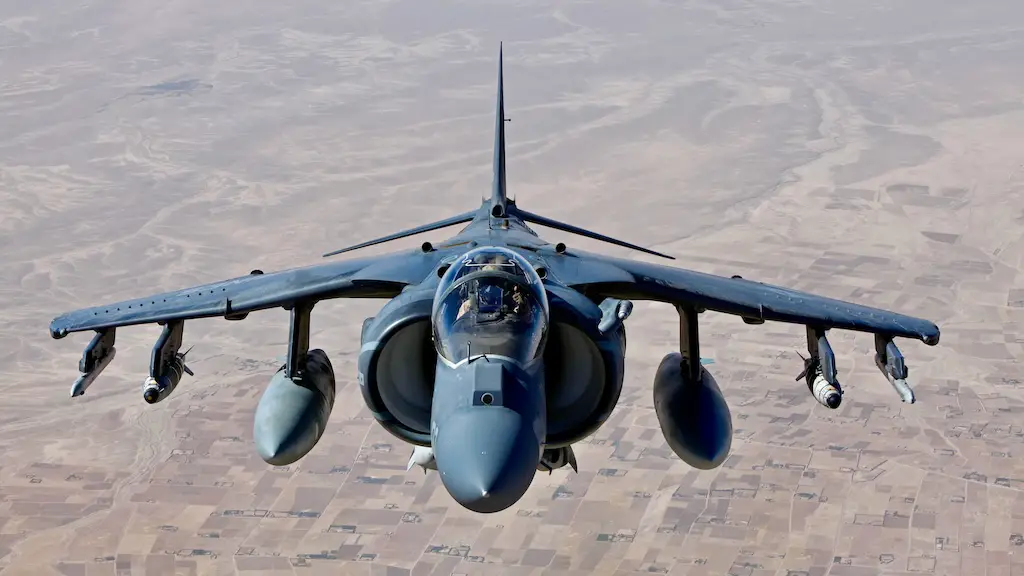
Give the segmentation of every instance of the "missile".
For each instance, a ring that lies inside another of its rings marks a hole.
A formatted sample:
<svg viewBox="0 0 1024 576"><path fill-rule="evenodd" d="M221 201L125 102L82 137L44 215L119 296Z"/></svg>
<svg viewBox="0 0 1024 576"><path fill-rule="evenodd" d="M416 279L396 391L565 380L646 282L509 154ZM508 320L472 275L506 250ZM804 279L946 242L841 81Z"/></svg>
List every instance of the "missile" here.
<svg viewBox="0 0 1024 576"><path fill-rule="evenodd" d="M886 369L884 362L880 362L876 357L876 363L896 392L904 403L913 404L916 400L914 392L905 379L899 378L894 378L892 374Z"/></svg>
<svg viewBox="0 0 1024 576"><path fill-rule="evenodd" d="M875 362L877 367L885 376L904 403L912 404L916 401L914 393L906 381L908 371L902 353L891 339L876 335L876 349Z"/></svg>
<svg viewBox="0 0 1024 576"><path fill-rule="evenodd" d="M72 385L70 392L72 398L83 395L87 389L114 358L116 351L114 346L115 342L115 328L108 328L102 330L98 330L84 351L79 364L80 375Z"/></svg>
<svg viewBox="0 0 1024 576"><path fill-rule="evenodd" d="M184 353L175 353L174 358L164 365L163 374L157 378L151 375L146 379L143 385L143 399L149 404L158 403L170 395L178 384L185 373L194 377L194 373L184 364L185 356L191 348Z"/></svg>
<svg viewBox="0 0 1024 576"><path fill-rule="evenodd" d="M89 387L109 364L115 356L116 352L116 348L110 347L107 352L97 360L92 368L80 374L71 387L70 395L72 398L83 395Z"/></svg>

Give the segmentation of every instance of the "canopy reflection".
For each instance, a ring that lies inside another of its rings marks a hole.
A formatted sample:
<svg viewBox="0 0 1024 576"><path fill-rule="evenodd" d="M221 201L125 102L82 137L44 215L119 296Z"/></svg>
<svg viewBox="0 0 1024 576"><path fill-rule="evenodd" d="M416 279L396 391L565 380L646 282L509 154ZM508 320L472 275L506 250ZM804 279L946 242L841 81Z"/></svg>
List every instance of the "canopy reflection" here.
<svg viewBox="0 0 1024 576"><path fill-rule="evenodd" d="M523 257L506 248L488 247L470 251L451 266L442 278L437 290L432 318L435 347L442 358L452 363L483 354L499 355L524 363L530 362L542 354L548 331L548 304L544 288L537 273Z"/></svg>

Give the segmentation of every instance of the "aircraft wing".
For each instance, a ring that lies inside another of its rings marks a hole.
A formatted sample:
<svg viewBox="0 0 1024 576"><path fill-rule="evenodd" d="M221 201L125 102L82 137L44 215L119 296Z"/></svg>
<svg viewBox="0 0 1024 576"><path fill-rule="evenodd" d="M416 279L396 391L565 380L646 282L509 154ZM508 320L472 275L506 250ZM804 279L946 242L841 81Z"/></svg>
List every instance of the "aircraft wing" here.
<svg viewBox="0 0 1024 576"><path fill-rule="evenodd" d="M277 307L285 307L300 301L315 301L344 297L395 297L406 285L418 283L434 272L447 251L424 251L417 249L384 255L265 273L255 271L248 275L185 289L69 312L56 317L49 326L52 338L61 338L73 332L210 317L240 319L250 312Z"/></svg>
<svg viewBox="0 0 1024 576"><path fill-rule="evenodd" d="M799 324L824 329L834 328L921 340L928 345L937 345L940 334L939 328L930 321L893 312L736 277L730 278L679 268L594 254L575 250L557 257L547 258L550 273L569 286L584 292L625 299L658 301L741 316L749 323L772 321Z"/></svg>

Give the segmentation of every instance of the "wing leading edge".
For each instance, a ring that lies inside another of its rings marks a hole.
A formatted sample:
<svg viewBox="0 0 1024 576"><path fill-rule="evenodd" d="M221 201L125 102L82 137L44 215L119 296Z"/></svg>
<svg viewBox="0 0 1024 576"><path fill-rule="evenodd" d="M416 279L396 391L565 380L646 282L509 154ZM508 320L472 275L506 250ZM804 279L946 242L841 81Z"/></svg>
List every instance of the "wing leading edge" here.
<svg viewBox="0 0 1024 576"><path fill-rule="evenodd" d="M160 323L210 317L240 319L250 312L277 307L287 307L299 302L309 302L342 297L363 297L386 298L394 297L407 285L421 282L433 271L445 253L440 251L411 250L397 253L266 273L255 271L248 275L185 289L69 312L55 318L49 326L52 338L62 338L69 333L151 323Z"/></svg>
<svg viewBox="0 0 1024 576"><path fill-rule="evenodd" d="M617 298L658 301L678 305L685 305L740 316L749 323L757 324L768 321L802 324L824 330L832 328L874 333L886 336L917 339L930 346L938 345L940 334L938 326L930 321L893 312L736 277L730 278L649 263L575 251L548 260L549 272L571 287ZM611 275L609 264L623 273Z"/></svg>

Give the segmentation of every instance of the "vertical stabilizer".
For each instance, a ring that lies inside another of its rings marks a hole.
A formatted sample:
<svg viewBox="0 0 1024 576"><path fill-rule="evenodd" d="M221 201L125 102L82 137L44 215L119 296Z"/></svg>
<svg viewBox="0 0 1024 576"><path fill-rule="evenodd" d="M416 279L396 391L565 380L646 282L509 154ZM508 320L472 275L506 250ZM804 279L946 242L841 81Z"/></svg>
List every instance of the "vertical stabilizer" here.
<svg viewBox="0 0 1024 576"><path fill-rule="evenodd" d="M506 213L505 143L505 121L503 101L502 48L499 44L499 59L497 91L496 117L493 168L493 175L491 201L491 215L498 217L504 217Z"/></svg>
<svg viewBox="0 0 1024 576"><path fill-rule="evenodd" d="M497 218L505 218L514 217L530 223L537 224L666 258L673 259L671 256L578 227L523 210L514 203L508 205L506 185L505 122L503 90L503 65L502 48L499 43L499 57L495 125L495 137L493 153L493 175L491 196L489 202L484 198L479 208L435 222L427 224L324 254L326 257L394 240L459 224L473 221L479 213L480 209L489 204L488 209L491 216ZM430 243L424 243L424 250L428 250Z"/></svg>

